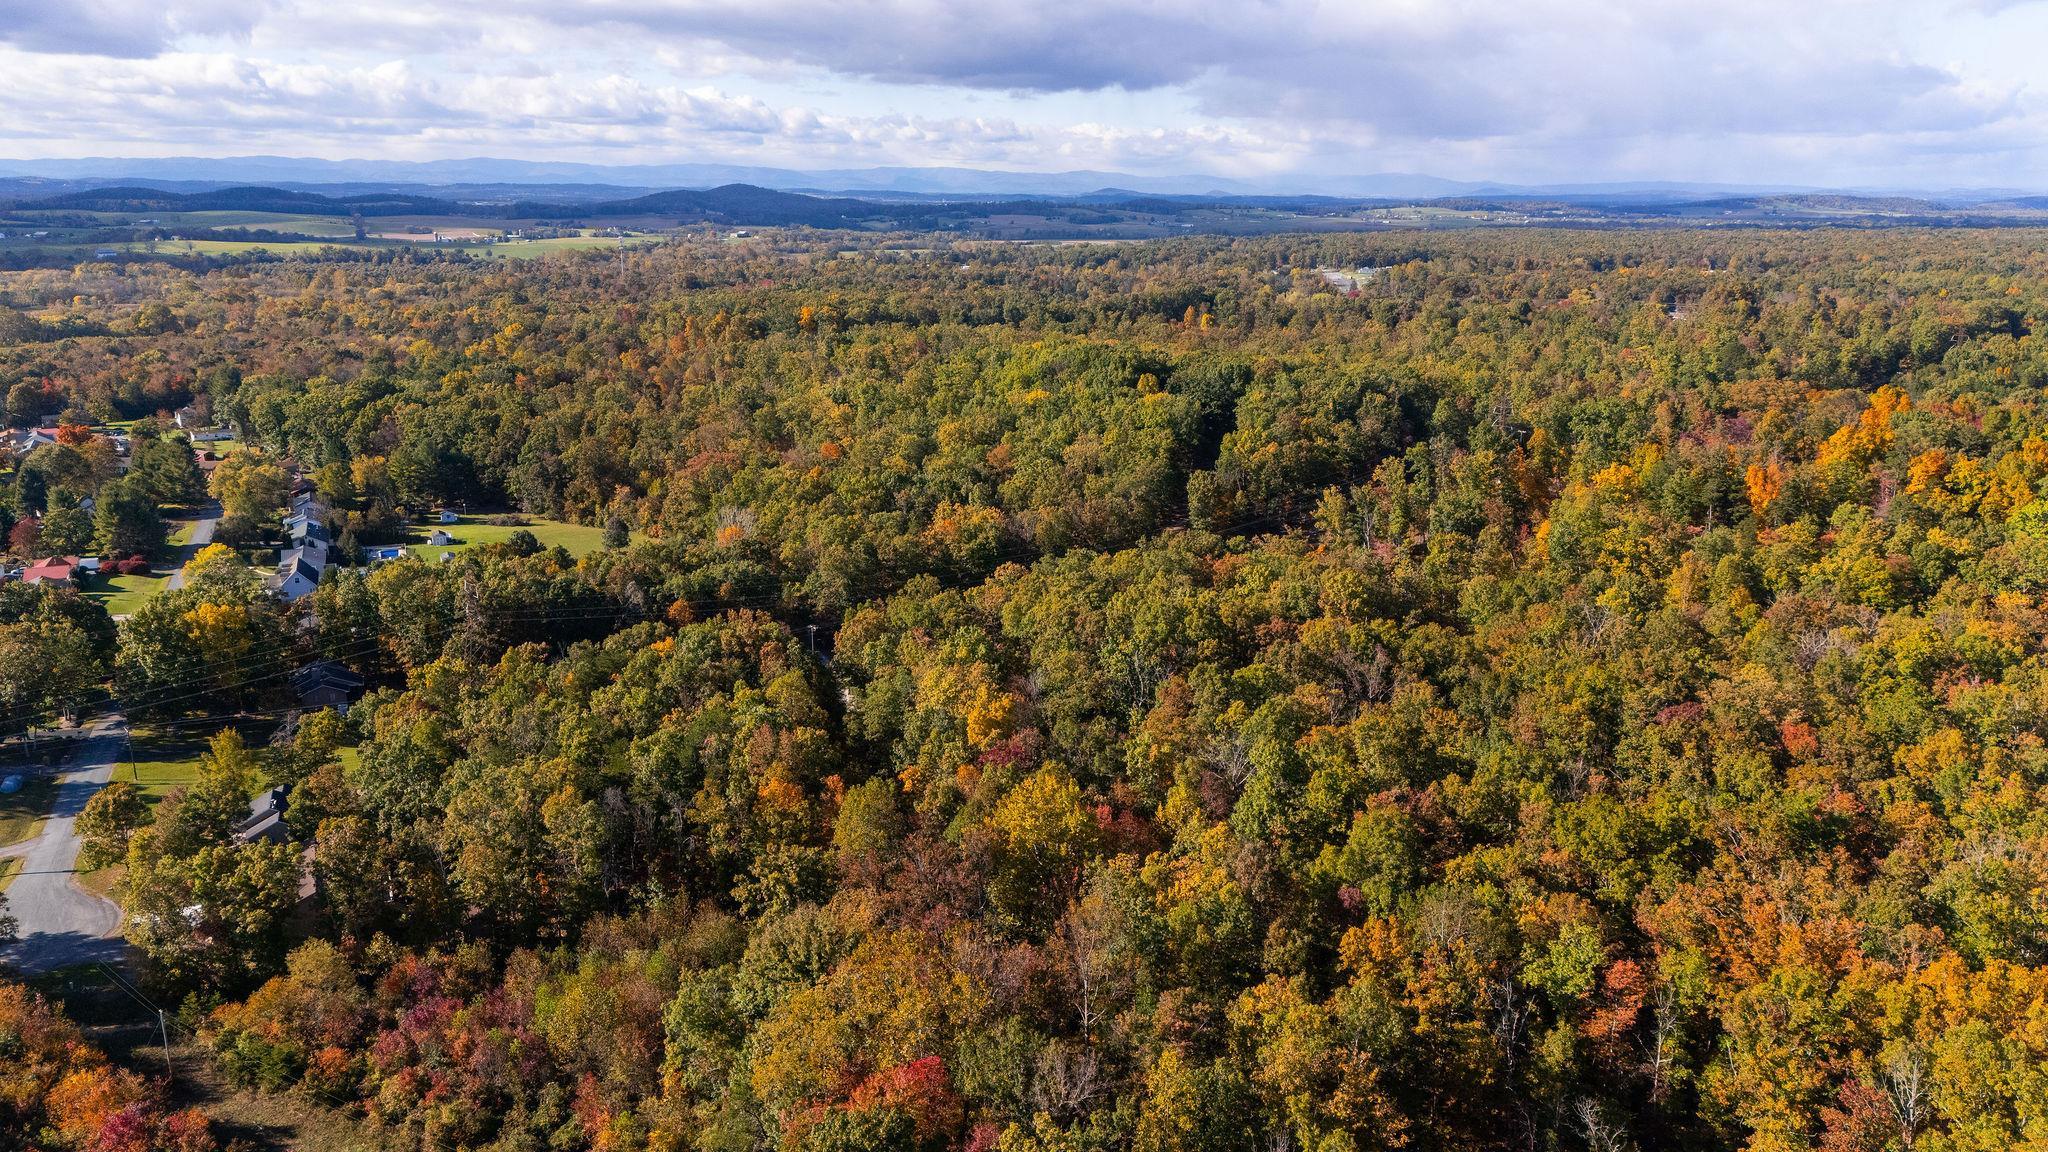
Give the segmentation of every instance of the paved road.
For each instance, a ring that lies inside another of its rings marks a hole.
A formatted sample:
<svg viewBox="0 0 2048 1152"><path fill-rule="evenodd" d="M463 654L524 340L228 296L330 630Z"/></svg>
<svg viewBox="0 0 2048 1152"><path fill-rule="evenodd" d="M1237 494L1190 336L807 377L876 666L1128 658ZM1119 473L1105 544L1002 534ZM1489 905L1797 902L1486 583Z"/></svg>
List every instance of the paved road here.
<svg viewBox="0 0 2048 1152"><path fill-rule="evenodd" d="M118 716L95 722L85 734L76 738L69 769L59 778L52 811L37 836L4 851L22 858L22 867L5 893L10 914L18 921L18 938L0 949L0 962L33 973L84 962L120 960L125 944L118 934L122 919L120 907L77 886L73 871L80 844L72 826L83 805L109 781L127 740L125 721Z"/></svg>
<svg viewBox="0 0 2048 1152"><path fill-rule="evenodd" d="M164 586L166 590L174 590L183 587L183 566L202 548L211 542L220 516L220 509L217 503L203 510L201 517L195 521L189 542L178 549L174 561L175 566Z"/></svg>

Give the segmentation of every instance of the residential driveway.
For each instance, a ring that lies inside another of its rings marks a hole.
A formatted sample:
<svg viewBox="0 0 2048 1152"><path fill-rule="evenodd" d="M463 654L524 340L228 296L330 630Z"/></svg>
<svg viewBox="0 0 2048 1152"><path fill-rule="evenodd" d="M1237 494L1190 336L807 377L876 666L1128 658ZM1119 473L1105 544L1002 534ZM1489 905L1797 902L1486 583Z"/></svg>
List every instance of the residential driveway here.
<svg viewBox="0 0 2048 1152"><path fill-rule="evenodd" d="M201 517L195 521L189 542L178 549L173 561L175 566L164 584L165 590L174 590L183 587L183 567L201 549L211 542L221 513L218 504L211 504L203 511Z"/></svg>
<svg viewBox="0 0 2048 1152"><path fill-rule="evenodd" d="M73 869L81 845L74 831L75 818L89 799L109 781L128 738L124 719L116 716L94 723L83 736L76 737L69 768L59 777L52 811L37 836L6 850L7 855L21 857L21 868L5 893L9 912L18 922L18 938L0 948L0 963L31 973L92 961L118 962L126 945L119 935L123 913L118 906L77 886Z"/></svg>

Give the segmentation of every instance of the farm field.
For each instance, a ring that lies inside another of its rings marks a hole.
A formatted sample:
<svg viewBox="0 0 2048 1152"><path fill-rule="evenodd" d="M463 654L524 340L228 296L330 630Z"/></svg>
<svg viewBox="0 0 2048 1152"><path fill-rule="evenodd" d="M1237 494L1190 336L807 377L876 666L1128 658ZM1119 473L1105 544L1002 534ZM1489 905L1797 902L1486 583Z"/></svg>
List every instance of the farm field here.
<svg viewBox="0 0 2048 1152"><path fill-rule="evenodd" d="M368 239L356 240L352 222L342 218L253 212L194 212L153 216L165 230L264 231L302 234L306 239L191 239L88 241L91 230L15 220L0 228L0 254L32 254L89 262L102 249L135 258L294 256L317 255L331 251L372 252L404 248L463 253L478 258L530 258L563 252L599 251L661 243L662 237L653 235L605 236L592 229L576 235L527 240L503 240L505 228L519 223L456 218L402 217L375 220ZM137 216L100 212L105 228L132 226ZM23 225L48 235L29 236ZM436 242L435 232L451 238ZM416 234L407 230L415 227L427 230Z"/></svg>
<svg viewBox="0 0 2048 1152"><path fill-rule="evenodd" d="M610 237L582 236L527 240L504 241L487 245L451 245L494 259L528 259L561 252L588 251L647 246L661 243L661 237L648 236Z"/></svg>

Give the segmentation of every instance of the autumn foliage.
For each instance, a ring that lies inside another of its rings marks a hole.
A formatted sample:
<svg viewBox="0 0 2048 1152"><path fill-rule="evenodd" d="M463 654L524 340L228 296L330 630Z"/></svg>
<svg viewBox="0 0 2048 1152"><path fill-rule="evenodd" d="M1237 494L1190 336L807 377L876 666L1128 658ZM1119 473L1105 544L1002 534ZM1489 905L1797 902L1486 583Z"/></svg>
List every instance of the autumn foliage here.
<svg viewBox="0 0 2048 1152"><path fill-rule="evenodd" d="M294 721L272 743L211 749L205 778L127 837L133 935L155 987L195 1009L223 1071L239 1085L341 1107L395 1148L692 1152L1203 1152L1638 1148L1962 1152L2034 1146L2048 1122L2048 364L2048 258L2038 233L1525 232L1187 239L1129 246L999 247L860 235L719 246L692 239L597 260L276 262L175 273L137 264L121 286L178 314L156 335L90 333L0 349L0 384L84 410L139 417L199 395L264 449L215 485L261 520L290 458L364 537L445 502L605 527L580 557L529 532L440 561L338 567L300 607L280 605L225 546L127 617L112 664L125 698L189 726L284 709L289 670L323 656L364 680L347 713ZM77 1142L123 1126L149 1086L50 1056L11 1099L62 1110ZM281 843L245 844L231 832L258 786L293 785ZM21 273L8 290L53 305L79 294L66 276ZM1314 268L1380 270L1340 296Z"/></svg>

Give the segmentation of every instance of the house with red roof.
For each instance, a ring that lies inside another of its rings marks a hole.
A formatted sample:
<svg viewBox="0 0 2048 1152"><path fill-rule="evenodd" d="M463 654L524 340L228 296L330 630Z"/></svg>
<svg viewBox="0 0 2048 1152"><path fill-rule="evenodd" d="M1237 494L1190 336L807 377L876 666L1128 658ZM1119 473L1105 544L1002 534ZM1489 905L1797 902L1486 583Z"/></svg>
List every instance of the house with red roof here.
<svg viewBox="0 0 2048 1152"><path fill-rule="evenodd" d="M46 558L24 569L21 578L27 584L46 583L68 587L75 585L79 569L79 558L75 556Z"/></svg>

